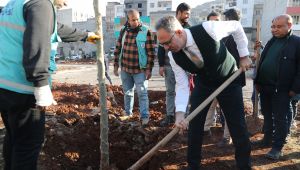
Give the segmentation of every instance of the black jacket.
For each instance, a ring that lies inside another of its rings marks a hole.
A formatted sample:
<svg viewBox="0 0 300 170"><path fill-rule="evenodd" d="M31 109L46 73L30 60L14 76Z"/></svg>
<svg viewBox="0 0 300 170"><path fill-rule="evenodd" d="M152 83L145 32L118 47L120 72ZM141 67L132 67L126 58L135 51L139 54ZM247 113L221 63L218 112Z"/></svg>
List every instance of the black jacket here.
<svg viewBox="0 0 300 170"><path fill-rule="evenodd" d="M285 38L286 38L286 42L279 54L277 64L278 64L276 72L277 78L275 88L278 91L293 91L298 94L300 93L300 37L293 35L291 31ZM264 49L262 52L260 61L258 67L258 71L255 80L255 84L262 85L257 82L257 81L260 75L260 70L261 64L264 60L269 49L275 40L274 36L271 40L269 40Z"/></svg>

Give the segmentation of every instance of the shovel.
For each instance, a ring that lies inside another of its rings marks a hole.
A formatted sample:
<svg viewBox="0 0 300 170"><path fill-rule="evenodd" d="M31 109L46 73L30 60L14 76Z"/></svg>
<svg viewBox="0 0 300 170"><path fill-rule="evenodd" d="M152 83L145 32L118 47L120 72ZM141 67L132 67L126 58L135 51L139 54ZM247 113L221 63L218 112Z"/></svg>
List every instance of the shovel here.
<svg viewBox="0 0 300 170"><path fill-rule="evenodd" d="M234 80L242 73L242 69L241 68L238 70L230 77L218 88L202 103L184 120L187 122L189 122L203 109L220 93ZM145 163L162 147L166 144L179 132L179 129L180 128L176 127L166 136L157 144L140 159L134 164L130 167L129 166L128 170L136 170L139 168Z"/></svg>

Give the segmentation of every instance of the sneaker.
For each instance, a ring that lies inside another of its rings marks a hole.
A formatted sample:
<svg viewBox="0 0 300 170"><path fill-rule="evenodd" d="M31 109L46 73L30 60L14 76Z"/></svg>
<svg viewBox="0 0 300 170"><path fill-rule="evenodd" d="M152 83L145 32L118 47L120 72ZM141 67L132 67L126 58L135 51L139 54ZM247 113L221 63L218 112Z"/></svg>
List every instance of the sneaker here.
<svg viewBox="0 0 300 170"><path fill-rule="evenodd" d="M174 124L175 120L174 122L174 116L172 115L168 115L163 119L165 120L161 120L163 121L159 124L164 127L165 126L169 126L173 124Z"/></svg>
<svg viewBox="0 0 300 170"><path fill-rule="evenodd" d="M253 141L252 144L255 145L259 146L260 147L271 147L272 145L272 140L270 139L264 138L262 139L257 141Z"/></svg>
<svg viewBox="0 0 300 170"><path fill-rule="evenodd" d="M148 124L149 122L149 118L148 117L146 118L142 118L142 126L144 126Z"/></svg>
<svg viewBox="0 0 300 170"><path fill-rule="evenodd" d="M133 116L132 114L130 115L121 116L119 117L121 121L123 121L131 119Z"/></svg>
<svg viewBox="0 0 300 170"><path fill-rule="evenodd" d="M275 160L277 160L284 155L282 153L281 150L279 150L272 148L265 156L268 158Z"/></svg>
<svg viewBox="0 0 300 170"><path fill-rule="evenodd" d="M217 144L218 147L224 147L231 144L232 142L231 143L231 138L221 138L223 139L219 142Z"/></svg>

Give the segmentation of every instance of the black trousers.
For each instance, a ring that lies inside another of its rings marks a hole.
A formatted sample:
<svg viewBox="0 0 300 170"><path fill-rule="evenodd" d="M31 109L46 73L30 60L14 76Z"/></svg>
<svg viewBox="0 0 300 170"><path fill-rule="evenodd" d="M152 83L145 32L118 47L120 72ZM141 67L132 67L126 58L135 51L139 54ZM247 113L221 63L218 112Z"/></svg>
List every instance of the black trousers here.
<svg viewBox="0 0 300 170"><path fill-rule="evenodd" d="M45 122L45 113L35 108L35 99L34 95L29 95L17 93L10 91L0 89L0 110L3 121L5 125L6 131L3 147L3 155L5 162L5 170L37 170L37 162L39 154L42 144L44 140Z"/></svg>
<svg viewBox="0 0 300 170"><path fill-rule="evenodd" d="M231 84L220 93L217 98L222 109L224 113L233 142L235 149L235 157L237 166L239 169L246 170L251 169L250 157L251 147L248 133L245 121L244 109L242 93L242 89L241 85L235 84ZM201 151L202 145L204 124L206 119L206 117L210 104L206 108L201 111L194 119L190 121L189 125L188 136L188 159L189 169L194 170L200 170ZM217 87L206 86L201 83L198 77L196 77L196 86L192 92L190 100L191 104L191 112L197 108Z"/></svg>
<svg viewBox="0 0 300 170"><path fill-rule="evenodd" d="M285 144L289 129L289 125L291 118L292 114L291 107L291 102L290 104L291 99L288 94L288 91L280 91L276 92L275 87L267 86L263 86L262 85L260 94L261 98L261 107L264 117L264 138L268 139L272 139L272 148L279 150L281 150Z"/></svg>

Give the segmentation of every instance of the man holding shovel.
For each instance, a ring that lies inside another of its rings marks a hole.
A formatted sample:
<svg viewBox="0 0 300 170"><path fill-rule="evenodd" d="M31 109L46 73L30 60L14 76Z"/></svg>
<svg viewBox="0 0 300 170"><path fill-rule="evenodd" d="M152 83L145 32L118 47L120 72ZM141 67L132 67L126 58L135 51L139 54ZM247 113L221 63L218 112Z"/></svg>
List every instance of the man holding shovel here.
<svg viewBox="0 0 300 170"><path fill-rule="evenodd" d="M204 109L189 123L184 120L184 116L189 97L188 79L186 71L197 74L195 80L195 87L192 92L190 100L191 102L191 113L199 105L228 78L238 69L234 58L227 50L224 44L220 42L222 38L232 34L237 46L240 56L240 66L244 72L249 68L251 62L248 57L249 53L247 47L248 41L240 23L236 21L217 21L219 22L209 21L192 27L188 29L183 29L181 25L175 17L169 16L159 20L156 26L157 34L160 45L169 51L170 62L175 75L176 83L176 97L175 101L176 109L176 126L182 130L189 129L188 134L188 159L189 169L194 170L200 169L201 149L203 131L206 115L208 110L208 106ZM250 157L251 147L245 122L242 92L242 87L238 81L234 81L217 96L220 105L223 109L233 141L236 150L235 154L238 168L245 170L251 169Z"/></svg>

